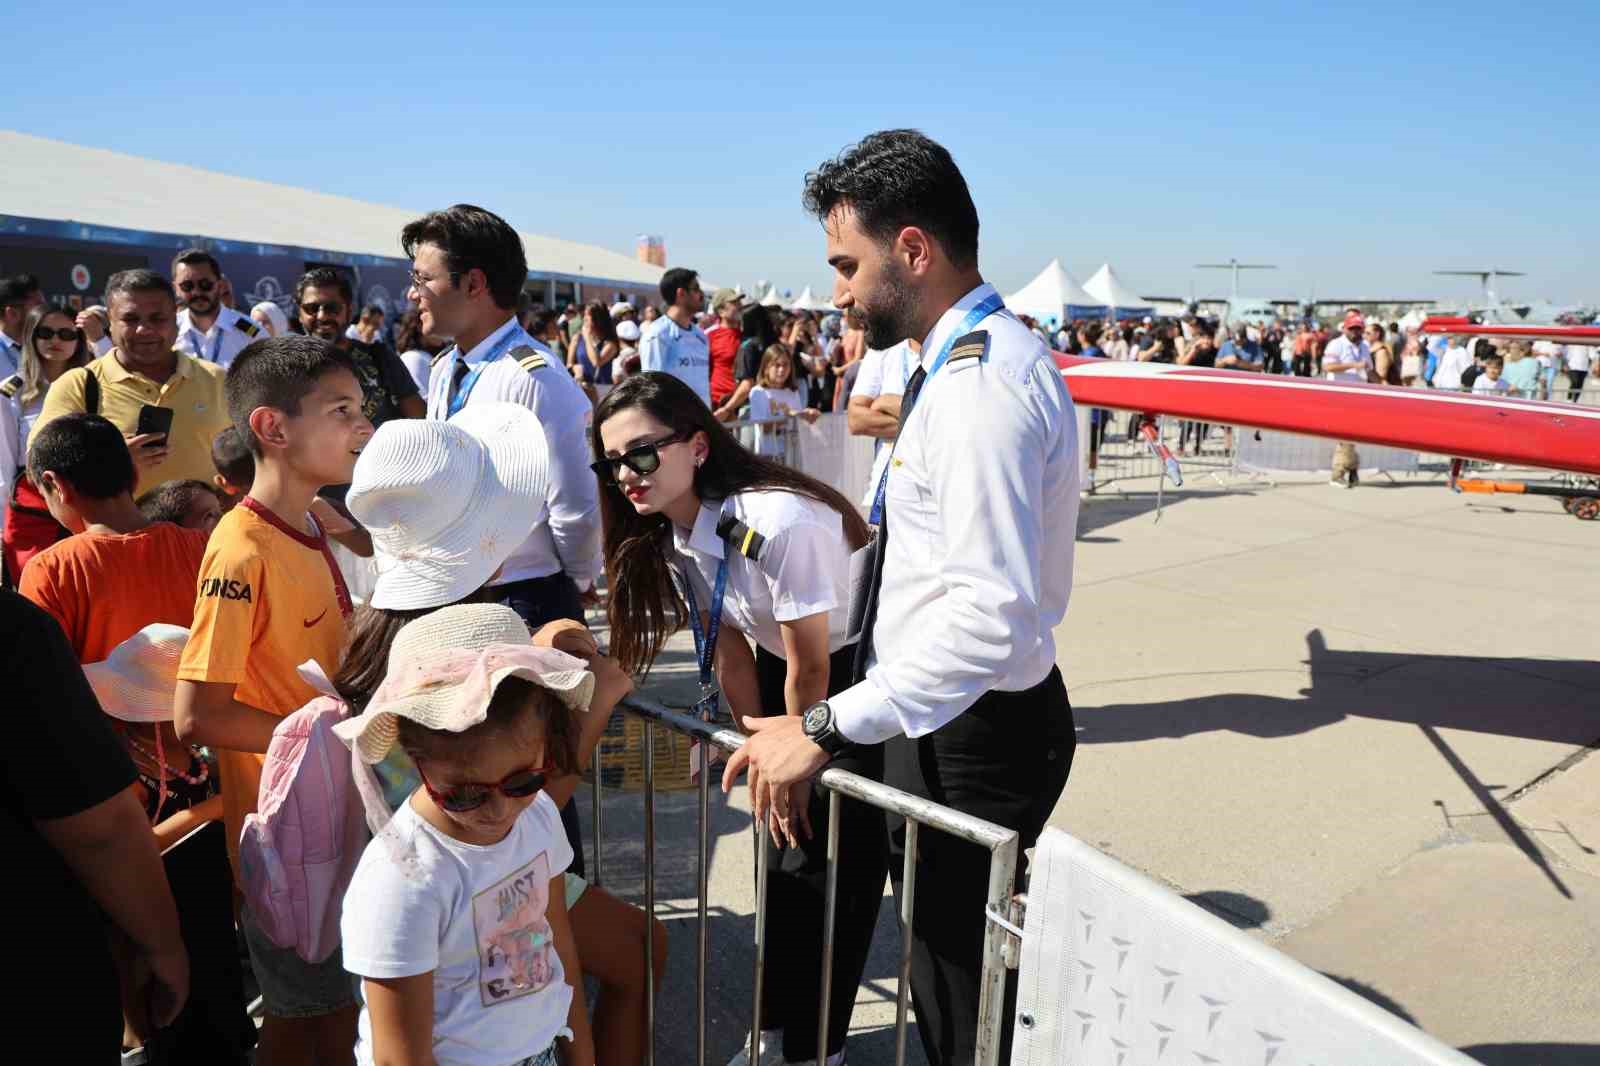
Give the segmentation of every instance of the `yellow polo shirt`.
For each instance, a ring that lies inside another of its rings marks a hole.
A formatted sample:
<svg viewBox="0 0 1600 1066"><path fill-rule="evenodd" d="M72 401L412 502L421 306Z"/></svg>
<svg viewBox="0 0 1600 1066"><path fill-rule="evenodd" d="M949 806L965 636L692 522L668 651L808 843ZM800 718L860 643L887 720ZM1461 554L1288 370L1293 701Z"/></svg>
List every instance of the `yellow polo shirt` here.
<svg viewBox="0 0 1600 1066"><path fill-rule="evenodd" d="M156 483L177 479L195 479L209 482L216 472L211 459L211 445L216 434L229 424L224 389L225 370L178 351L176 372L163 384L123 367L114 348L85 367L70 370L51 385L32 433L62 414L85 412L85 375L94 374L100 384L98 412L125 434L135 433L142 405L168 407L175 411L166 460L150 474ZM155 485L139 485L141 491Z"/></svg>

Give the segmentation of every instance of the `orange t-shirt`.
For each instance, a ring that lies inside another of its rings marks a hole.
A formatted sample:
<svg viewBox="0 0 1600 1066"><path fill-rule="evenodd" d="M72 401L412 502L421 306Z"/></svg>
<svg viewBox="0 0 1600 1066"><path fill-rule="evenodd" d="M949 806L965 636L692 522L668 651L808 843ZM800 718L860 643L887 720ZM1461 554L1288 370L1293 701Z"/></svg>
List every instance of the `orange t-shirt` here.
<svg viewBox="0 0 1600 1066"><path fill-rule="evenodd" d="M102 662L115 647L149 624L162 623L189 627L193 616L195 584L208 541L205 532L162 522L129 534L81 533L51 545L32 558L21 575L18 591L56 618L64 630L80 663Z"/></svg>
<svg viewBox="0 0 1600 1066"><path fill-rule="evenodd" d="M297 666L314 659L330 678L336 672L344 641L351 600L324 537L306 535L247 496L214 529L201 566L190 635L177 675L184 681L234 683L236 701L282 718L316 697L317 692L298 675ZM238 844L244 816L256 809L263 754L218 750L229 853L237 873Z"/></svg>

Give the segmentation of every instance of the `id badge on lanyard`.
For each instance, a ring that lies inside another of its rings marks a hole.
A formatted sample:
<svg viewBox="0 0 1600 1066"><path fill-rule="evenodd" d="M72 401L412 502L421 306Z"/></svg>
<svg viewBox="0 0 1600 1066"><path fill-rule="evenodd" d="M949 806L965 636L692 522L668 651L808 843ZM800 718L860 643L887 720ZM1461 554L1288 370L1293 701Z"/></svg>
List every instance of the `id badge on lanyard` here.
<svg viewBox="0 0 1600 1066"><path fill-rule="evenodd" d="M691 628L696 648L700 696L693 708L695 714L706 721L717 721L720 715L721 693L714 677L714 660L716 644L720 633L722 609L726 591L728 562L725 556L719 562L706 624L702 625L695 592L688 571L682 573L685 595L688 604Z"/></svg>

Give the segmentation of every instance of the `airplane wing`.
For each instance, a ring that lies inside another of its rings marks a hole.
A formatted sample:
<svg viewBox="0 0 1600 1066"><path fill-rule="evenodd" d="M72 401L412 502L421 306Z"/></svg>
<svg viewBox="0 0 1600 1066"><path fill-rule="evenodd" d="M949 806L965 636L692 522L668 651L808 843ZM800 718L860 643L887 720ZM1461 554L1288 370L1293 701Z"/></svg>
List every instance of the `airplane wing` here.
<svg viewBox="0 0 1600 1066"><path fill-rule="evenodd" d="M1445 334L1513 340L1541 340L1584 345L1600 345L1600 326L1559 326L1480 324L1466 318L1434 316L1424 320L1420 328L1424 334Z"/></svg>
<svg viewBox="0 0 1600 1066"><path fill-rule="evenodd" d="M1329 381L1221 369L1058 355L1056 359L1075 404L1142 412L1388 446L1456 457L1600 475L1600 407L1474 395L1449 391Z"/></svg>

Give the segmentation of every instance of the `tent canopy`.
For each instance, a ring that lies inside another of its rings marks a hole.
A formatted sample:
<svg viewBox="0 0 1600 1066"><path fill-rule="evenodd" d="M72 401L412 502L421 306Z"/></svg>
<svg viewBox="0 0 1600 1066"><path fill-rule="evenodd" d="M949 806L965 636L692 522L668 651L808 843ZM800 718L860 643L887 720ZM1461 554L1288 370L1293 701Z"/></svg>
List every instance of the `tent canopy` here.
<svg viewBox="0 0 1600 1066"><path fill-rule="evenodd" d="M782 306L783 302L777 291L775 286L769 286L767 292L759 298L758 303L762 306Z"/></svg>
<svg viewBox="0 0 1600 1066"><path fill-rule="evenodd" d="M812 288L808 285L804 287L800 295L790 306L790 310L797 311L803 310L817 312L825 312L834 310L833 305L830 299L820 299L814 296Z"/></svg>
<svg viewBox="0 0 1600 1066"><path fill-rule="evenodd" d="M1118 318L1147 316L1153 314L1153 306L1130 289L1118 278L1109 263L1104 263L1085 285L1085 290L1102 303L1115 309Z"/></svg>
<svg viewBox="0 0 1600 1066"><path fill-rule="evenodd" d="M1106 302L1095 297L1076 282L1057 259L1053 259L1031 282L1005 299L1006 307L1016 313L1063 322L1076 318L1090 318L1103 316L1107 310Z"/></svg>

